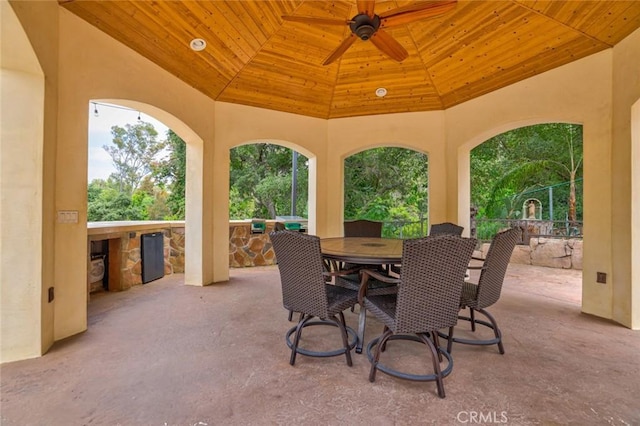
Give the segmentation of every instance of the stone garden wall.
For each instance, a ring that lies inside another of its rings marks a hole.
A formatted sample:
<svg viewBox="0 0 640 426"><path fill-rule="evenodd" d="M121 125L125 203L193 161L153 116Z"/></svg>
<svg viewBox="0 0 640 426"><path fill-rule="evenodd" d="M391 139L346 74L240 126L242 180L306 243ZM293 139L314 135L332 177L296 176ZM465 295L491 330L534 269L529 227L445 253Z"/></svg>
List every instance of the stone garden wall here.
<svg viewBox="0 0 640 426"><path fill-rule="evenodd" d="M512 263L547 267L554 268L582 270L583 244L582 239L568 239L535 237L531 237L528 245L516 245L511 258ZM489 247L489 242L482 245L482 257L486 256L487 251Z"/></svg>

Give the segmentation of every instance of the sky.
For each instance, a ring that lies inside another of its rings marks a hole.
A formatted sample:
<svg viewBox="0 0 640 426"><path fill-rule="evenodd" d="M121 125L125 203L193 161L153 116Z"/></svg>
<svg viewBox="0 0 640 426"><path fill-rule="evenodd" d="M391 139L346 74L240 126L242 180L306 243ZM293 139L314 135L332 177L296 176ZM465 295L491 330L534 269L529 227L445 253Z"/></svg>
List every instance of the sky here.
<svg viewBox="0 0 640 426"><path fill-rule="evenodd" d="M88 160L88 183L95 179L107 179L111 173L115 171L113 167L111 158L108 153L104 150L103 145L112 145L111 127L115 125L123 127L127 124L136 124L138 119L138 111L118 106L109 106L109 104L97 103L94 109L94 103L89 103L89 110ZM158 140L165 140L168 128L163 124L154 118L143 113L140 113L141 120L152 124L158 133ZM98 117L95 116L94 111L97 107L98 113Z"/></svg>

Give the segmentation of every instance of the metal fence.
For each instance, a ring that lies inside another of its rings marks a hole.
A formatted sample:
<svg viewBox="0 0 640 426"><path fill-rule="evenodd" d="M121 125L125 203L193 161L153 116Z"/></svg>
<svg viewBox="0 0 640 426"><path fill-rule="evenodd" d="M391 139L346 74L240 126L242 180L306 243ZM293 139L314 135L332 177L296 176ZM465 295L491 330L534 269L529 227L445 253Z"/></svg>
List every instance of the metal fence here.
<svg viewBox="0 0 640 426"><path fill-rule="evenodd" d="M582 238L583 234L583 223L580 221L569 222L571 221L532 220L526 219L475 219L475 227L472 221L472 230L471 235L482 241L488 241L492 239L495 234L501 230L511 228L518 228L522 230L522 238L520 243L528 244L531 237L564 238Z"/></svg>
<svg viewBox="0 0 640 426"><path fill-rule="evenodd" d="M515 227L522 230L522 239L520 243L528 244L530 237L565 238L582 238L583 225L581 221L540 220L518 219L479 219L471 218L471 236L475 237L482 241L490 241L496 233L501 230ZM382 236L386 238L419 238L428 235L429 227L427 218L416 221L387 221L383 222Z"/></svg>

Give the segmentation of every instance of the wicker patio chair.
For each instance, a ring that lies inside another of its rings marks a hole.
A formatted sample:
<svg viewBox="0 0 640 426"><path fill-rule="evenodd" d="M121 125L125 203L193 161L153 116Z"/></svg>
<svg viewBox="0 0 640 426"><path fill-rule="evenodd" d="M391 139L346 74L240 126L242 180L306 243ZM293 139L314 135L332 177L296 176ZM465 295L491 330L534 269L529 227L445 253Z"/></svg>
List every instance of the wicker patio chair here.
<svg viewBox="0 0 640 426"><path fill-rule="evenodd" d="M381 335L370 342L367 347L367 354L371 364L369 380L374 381L377 370L399 378L418 381L436 381L439 397L445 398L443 379L451 373L453 366L453 361L449 353L439 345L437 330L444 328L453 328L457 322L461 294L466 270L477 240L450 235L442 235L404 241L403 248L402 273L398 280L398 295L371 296L364 288L359 295L365 307L385 325ZM391 340L412 340L423 343L429 348L434 373L424 375L404 373L380 363L380 354ZM384 279L383 275L363 269L363 276L371 275L378 279ZM443 355L447 360L447 365L443 370L440 365Z"/></svg>
<svg viewBox="0 0 640 426"><path fill-rule="evenodd" d="M504 279L511 256L515 246L520 237L520 229L513 228L496 234L492 240L485 259L474 258L472 259L484 261L482 266L469 266L469 269L481 269L480 275L477 283L465 282L463 288L460 304L460 309L469 308L469 316L459 316L459 318L470 322L472 331L475 332L477 323L493 330L495 338L489 339L467 339L453 337L454 329L449 329L447 351L452 352L452 342L475 345L490 345L497 344L500 354L505 354L502 338L502 334L495 319L486 309L499 300ZM476 311L484 315L490 322L475 318Z"/></svg>
<svg viewBox="0 0 640 426"><path fill-rule="evenodd" d="M456 235L461 236L464 230L464 227L455 224L450 222L445 222L431 225L429 235L432 236L447 234L452 235Z"/></svg>
<svg viewBox="0 0 640 426"><path fill-rule="evenodd" d="M382 235L382 229L383 223L381 222L362 219L345 221L343 225L344 237L365 237L380 238ZM360 265L347 263L337 265L334 261L334 266L340 269L360 269L364 267L372 267L365 265ZM388 267L381 265L381 269L388 270Z"/></svg>
<svg viewBox="0 0 640 426"><path fill-rule="evenodd" d="M301 313L298 325L287 331L285 339L287 344L291 349L290 365L294 365L297 354L318 357L338 356L345 353L348 366L352 366L351 351L356 345L357 337L354 330L346 326L343 310L353 307L357 302L357 292L344 287L326 283L326 276L334 275L336 282L342 279L338 274L325 271L321 254L320 239L316 236L290 231L271 232L270 236L278 263L282 289L283 305L287 310ZM304 328L313 325L327 325L336 326L342 334L343 347L337 350L320 352L306 349L299 346L301 335ZM319 320L311 321L316 316ZM290 339L295 334L293 343Z"/></svg>
<svg viewBox="0 0 640 426"><path fill-rule="evenodd" d="M429 236L446 235L454 235L461 236L465 228L450 222L443 222L445 223L432 224L430 228ZM390 265L390 270L397 274L401 274L401 265Z"/></svg>
<svg viewBox="0 0 640 426"><path fill-rule="evenodd" d="M362 219L357 220L344 221L344 237L375 237L379 238L382 234L382 222L373 221Z"/></svg>

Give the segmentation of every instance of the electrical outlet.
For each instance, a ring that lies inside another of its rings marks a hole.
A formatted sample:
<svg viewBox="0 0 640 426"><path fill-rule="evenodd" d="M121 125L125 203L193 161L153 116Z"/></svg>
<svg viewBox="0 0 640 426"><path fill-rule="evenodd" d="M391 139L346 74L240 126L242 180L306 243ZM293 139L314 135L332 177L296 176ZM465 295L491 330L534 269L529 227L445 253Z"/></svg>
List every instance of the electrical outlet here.
<svg viewBox="0 0 640 426"><path fill-rule="evenodd" d="M597 272L597 277L596 281L597 283L606 284L607 280L607 274L603 272Z"/></svg>

